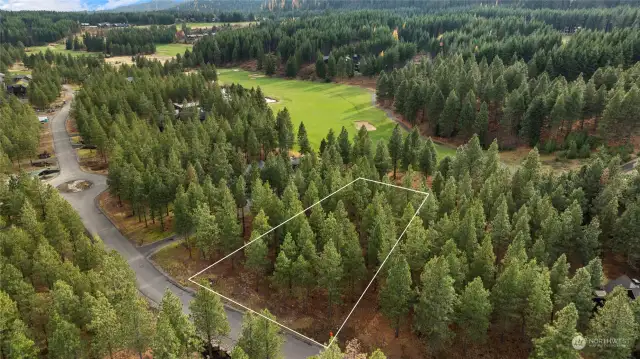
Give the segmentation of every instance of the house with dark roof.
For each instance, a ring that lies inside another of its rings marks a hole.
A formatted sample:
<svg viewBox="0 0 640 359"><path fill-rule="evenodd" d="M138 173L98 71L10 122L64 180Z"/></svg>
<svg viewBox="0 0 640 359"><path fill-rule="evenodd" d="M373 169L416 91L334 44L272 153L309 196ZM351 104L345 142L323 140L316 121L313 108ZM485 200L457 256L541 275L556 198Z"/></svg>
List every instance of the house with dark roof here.
<svg viewBox="0 0 640 359"><path fill-rule="evenodd" d="M11 84L7 84L6 88L7 92L11 93L17 96L24 96L26 95L30 80L31 80L31 76L27 75L17 75L12 78Z"/></svg>
<svg viewBox="0 0 640 359"><path fill-rule="evenodd" d="M633 278L631 278L626 275L622 275L616 279L610 281L605 285L603 289L607 294L613 291L614 287L621 286L626 289L629 297L634 300L640 297L640 280Z"/></svg>

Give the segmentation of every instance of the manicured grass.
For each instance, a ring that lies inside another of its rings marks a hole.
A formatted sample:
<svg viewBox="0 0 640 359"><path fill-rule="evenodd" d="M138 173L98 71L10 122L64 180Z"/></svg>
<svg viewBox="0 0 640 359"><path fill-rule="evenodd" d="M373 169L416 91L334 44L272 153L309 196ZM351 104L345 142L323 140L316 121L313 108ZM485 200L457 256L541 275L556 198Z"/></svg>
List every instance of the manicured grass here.
<svg viewBox="0 0 640 359"><path fill-rule="evenodd" d="M190 49L194 46L191 44L185 44L174 43L170 44L156 44L156 55L165 56L169 56L173 57L179 54L183 55L186 49Z"/></svg>
<svg viewBox="0 0 640 359"><path fill-rule="evenodd" d="M209 29L215 24L211 22L189 22L185 25L187 25L187 28L201 29L205 28ZM180 24L176 24L177 27L180 28Z"/></svg>
<svg viewBox="0 0 640 359"><path fill-rule="evenodd" d="M27 48L27 54L41 52L45 53L48 48L55 53L70 54L74 56L87 55L93 55L98 54L97 52L75 51L70 50L66 50L65 44L60 44L56 43L42 46L36 46ZM174 43L170 44L160 44L156 45L156 55L165 56L170 56L172 57L179 53L183 54L186 49L190 49L194 46L191 44L179 44Z"/></svg>
<svg viewBox="0 0 640 359"><path fill-rule="evenodd" d="M437 152L437 156L438 160L442 160L445 156L455 157L456 153L456 149L452 147L435 143L433 144L435 145Z"/></svg>
<svg viewBox="0 0 640 359"><path fill-rule="evenodd" d="M228 24L232 27L244 27L248 26L252 24L257 24L257 22L248 21L244 22L233 22L229 23L223 22L191 22L186 24L188 28L199 29L209 29L214 26L220 26ZM180 24L176 24L176 28L180 29Z"/></svg>
<svg viewBox="0 0 640 359"><path fill-rule="evenodd" d="M378 140L388 141L396 122L388 118L384 111L372 105L372 93L364 88L333 83L326 83L267 77L261 74L235 69L220 69L218 77L222 83L237 83L248 88L260 86L265 95L279 102L271 104L275 113L285 107L290 111L296 132L300 122L304 122L312 146L319 149L320 142L332 127L337 137L343 125L353 138L357 130L355 122L360 121L366 121L375 126L376 130L368 132L374 143ZM437 145L440 158L450 154L455 154L455 150L447 147Z"/></svg>
<svg viewBox="0 0 640 359"><path fill-rule="evenodd" d="M30 47L26 48L27 54L41 52L45 53L48 48L55 53L70 54L74 56L89 55L93 55L97 54L96 52L76 51L71 50L67 50L65 44L56 43L42 46L38 46Z"/></svg>

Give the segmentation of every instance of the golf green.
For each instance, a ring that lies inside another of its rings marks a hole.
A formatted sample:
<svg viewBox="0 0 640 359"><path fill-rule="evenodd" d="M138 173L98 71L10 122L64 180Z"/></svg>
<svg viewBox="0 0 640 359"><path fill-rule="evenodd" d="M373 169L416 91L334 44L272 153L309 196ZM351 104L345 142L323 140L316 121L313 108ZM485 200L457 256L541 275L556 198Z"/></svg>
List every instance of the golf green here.
<svg viewBox="0 0 640 359"><path fill-rule="evenodd" d="M376 130L370 130L369 134L375 144L378 140L388 141L396 122L388 118L385 112L372 104L372 92L359 87L332 83L326 83L270 77L260 74L237 69L219 69L219 81L224 84L236 83L248 88L259 86L265 95L278 101L270 104L275 112L286 107L290 112L296 131L301 121L305 124L310 142L315 148L319 147L321 141L331 128L338 136L343 126L347 129L351 138L355 135L361 125L356 123L366 122L373 126ZM439 157L449 154L454 154L455 150L442 146L438 146Z"/></svg>

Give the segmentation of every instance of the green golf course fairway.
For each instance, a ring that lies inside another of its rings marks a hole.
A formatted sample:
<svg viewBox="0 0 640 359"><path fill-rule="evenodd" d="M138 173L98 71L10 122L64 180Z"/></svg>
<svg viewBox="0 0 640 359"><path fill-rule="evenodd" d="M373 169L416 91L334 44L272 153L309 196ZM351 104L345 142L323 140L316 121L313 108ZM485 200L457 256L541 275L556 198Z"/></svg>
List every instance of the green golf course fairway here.
<svg viewBox="0 0 640 359"><path fill-rule="evenodd" d="M374 144L381 139L387 142L396 123L387 117L384 111L372 105L372 93L364 88L333 83L325 83L268 77L262 74L236 69L219 69L218 77L220 82L224 84L236 83L248 88L260 86L265 96L275 99L277 103L270 104L275 113L285 107L289 110L296 132L300 122L304 122L311 145L315 148L319 148L321 141L332 127L337 137L343 125L352 138L358 130L355 123L359 121L365 121L375 126L376 130L368 132ZM439 158L455 154L455 150L442 146L436 145Z"/></svg>

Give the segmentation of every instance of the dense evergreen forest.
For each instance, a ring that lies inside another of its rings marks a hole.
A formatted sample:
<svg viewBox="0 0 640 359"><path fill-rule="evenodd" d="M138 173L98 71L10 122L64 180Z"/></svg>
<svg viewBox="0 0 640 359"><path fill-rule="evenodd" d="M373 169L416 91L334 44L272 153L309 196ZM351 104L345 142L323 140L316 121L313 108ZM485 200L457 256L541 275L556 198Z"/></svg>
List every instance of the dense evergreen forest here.
<svg viewBox="0 0 640 359"><path fill-rule="evenodd" d="M56 55L52 51L25 56L22 46L67 37L83 16L130 16L121 14L77 14L76 21L52 12L39 19L25 12L3 18L1 35L13 45L1 45L0 70L21 58L34 72L28 98L35 107L45 107L58 93L62 83L83 83L73 103L72 115L85 143L94 145L108 166L109 194L128 204L139 222L159 222L164 231L170 224L188 252L211 263L360 176L429 192L426 202L360 181L244 249L237 265L250 270L253 281L270 283L276 292L321 297L329 318L376 271L419 205L423 206L371 289L384 320L377 323L403 337L414 338L434 358L472 351L488 358L499 353L521 353L533 359L628 358L640 339L640 300L631 301L619 287L607 295L605 304L594 313L593 291L606 281L607 270L636 272L640 266L640 170L622 174L621 163L633 148L629 145L640 124L640 37L637 8L610 6L628 3L595 0L545 2L547 9L528 10L534 1L504 2L514 6L458 8L475 2L445 2L423 2L420 8L433 14L368 10L274 19L205 37L181 57L162 63L136 56L134 65L111 67L99 58ZM191 321L183 315L180 300L168 291L156 316L138 296L133 272L117 253L106 251L98 238L88 238L77 214L53 189L23 175L0 179L0 321L0 355L4 356L67 358L106 357L125 348L140 355L150 348L157 358L181 357L230 332L219 297L201 289L191 305ZM310 147L303 122L296 130L286 108L274 114L260 89L218 85L216 67L252 60L267 73L296 77L306 65L322 81L357 76L377 76L377 101L394 109L414 129L407 134L397 125L390 138L373 143L366 130L329 132L319 148ZM0 141L0 172L7 172L11 162L33 155L37 144L34 110L15 98L0 98ZM275 324L248 313L233 358L278 358L283 341ZM543 170L536 147L516 169L501 164L498 149L537 144L542 152L562 149L563 157L591 157L579 169L558 173ZM454 155L438 161L432 140L421 133L465 140ZM587 346L582 353L573 349L571 338L580 333L590 338L616 338L621 346ZM142 53L139 28L116 34L103 51L135 42ZM354 5L326 0L285 6L317 10ZM334 345L318 358L340 358L340 349ZM293 150L303 155L295 167L288 154ZM199 103L176 114L174 104ZM145 20L140 21L165 23L162 12ZM369 358L383 359L379 350Z"/></svg>
<svg viewBox="0 0 640 359"><path fill-rule="evenodd" d="M24 55L24 47L14 46L10 44L0 44L0 73L7 73L8 68L16 62L21 60Z"/></svg>
<svg viewBox="0 0 640 359"><path fill-rule="evenodd" d="M384 69L390 70L403 64L417 52L423 52L433 57L439 53L450 54L461 54L466 58L474 56L479 63L485 56L489 62L497 55L507 61L514 57L529 62L535 57L537 66L544 68L546 61L541 66L537 63L558 52L569 59L557 58L558 66L566 66L570 60L587 67L591 60L596 60L586 77L609 60L627 65L636 61L638 36L637 24L639 13L637 8L558 10L527 10L497 7L477 7L464 12L446 12L435 15L404 15L389 11L356 11L262 22L259 26L235 30L204 39L194 47L194 52L201 52L204 60L218 65L253 59L260 61L272 52L283 67L291 58L297 68L317 60L316 53L334 58L336 64L345 57L358 57L363 75L375 75ZM593 30L570 42L566 49L562 46L562 34L556 30L575 31L578 27ZM573 77L585 69L573 68ZM587 50L583 45L588 41Z"/></svg>
<svg viewBox="0 0 640 359"><path fill-rule="evenodd" d="M139 221L166 221L169 207L173 208L174 228L187 248L212 261L243 244L242 216L252 217L253 227L245 236L255 236L276 225L293 213L360 176L389 182L397 174L406 187L418 182L418 188L431 193L379 283L379 306L389 323L400 323L412 316L414 330L432 353L446 353L451 342L475 349L490 335L515 334L517 343L532 343L531 352L535 358L556 358L547 354L550 347L571 347L557 333L584 333L598 338L613 333L633 344L638 338L640 307L628 299L624 291L614 291L598 314L591 318L592 290L604 281L602 257L620 256L629 266L638 267L640 242L635 225L640 177L636 171L626 180L620 170L620 159L604 150L579 170L561 174L544 172L535 149L515 173L501 165L495 140L485 153L477 136L455 154L437 163L431 141L421 139L416 130L404 136L398 127L388 142L372 143L364 129L353 136L344 128L339 135L330 131L320 151L309 147L303 124L295 132L286 109L273 115L259 89L247 90L235 85L221 89L212 80L216 71L195 74L167 73L161 63L144 61L136 67L122 66L117 72L106 67L86 81L74 104L74 115L83 137L107 154L111 193L130 204ZM341 301L352 286L362 285L359 273L375 270L402 223L418 204L405 196L389 196L365 184L347 191L290 226L281 227L263 246L247 247L244 265L272 281L279 291L315 290L325 294L327 310ZM197 111L174 120L172 102L199 101L207 116L201 121ZM292 167L286 150L295 148L306 154L297 168ZM590 348L586 355L595 358L615 357L609 348ZM276 263L264 262L264 250L278 253ZM251 198L251 211L238 216L247 199ZM618 352L624 358L634 346L626 346ZM431 189L426 188L425 175L432 177ZM264 167L259 170L256 161L265 159Z"/></svg>
<svg viewBox="0 0 640 359"><path fill-rule="evenodd" d="M254 16L243 12L233 11L222 11L218 8L202 11L187 8L183 11L179 10L163 11L121 13L117 12L68 12L32 11L0 11L0 44L9 43L14 45L20 42L25 46L34 46L58 41L71 35L79 33L81 29L80 23L88 23L94 25L107 22L112 23L125 23L131 25L171 25L184 21L206 22L215 19L225 22L254 21ZM237 3L231 10L238 10L243 8L236 8Z"/></svg>
<svg viewBox="0 0 640 359"><path fill-rule="evenodd" d="M190 317L184 315L180 298L167 290L156 311L152 311L148 302L138 294L134 272L116 251L105 250L99 238L89 238L78 215L56 190L27 175L0 178L0 217L2 228L0 233L0 321L3 330L0 334L0 358L32 359L46 357L54 359L111 357L124 350L141 358L150 348L155 358L174 358L191 356L203 350L204 343L220 339L230 331L223 306L219 297L206 290L199 291L190 305ZM282 342L276 325L260 317L248 314L244 320L240 344L233 351L233 359L249 359L243 348L259 347L256 343L270 343L271 355L278 355ZM266 357L264 353L255 350L252 357Z"/></svg>
<svg viewBox="0 0 640 359"><path fill-rule="evenodd" d="M379 9L410 9L414 11L429 11L445 9L465 10L472 6L478 6L490 4L499 4L503 6L530 9L548 8L553 9L569 9L603 7L612 7L635 4L634 0L575 0L571 1L565 0L501 0L497 2L489 2L481 0L392 0L386 1L364 0L263 0L264 7L272 11L321 10L333 9L338 10Z"/></svg>
<svg viewBox="0 0 640 359"><path fill-rule="evenodd" d="M435 15L402 15L385 11L355 11L263 23L259 26L231 31L204 38L194 46L191 57L221 66L256 59L258 68L269 74L284 73L287 77L308 76L310 71L300 69L314 63L312 78L329 80L353 77L353 75L378 76L377 97L383 105L391 107L410 124L420 126L426 134L467 139L474 133L478 133L485 148L497 137L502 148L511 148L522 144L537 145L549 153L562 148L561 157L584 157L601 144L626 145L637 128L638 67L634 64L640 59L640 32L637 26L639 12L637 8L557 10L551 9L528 10L499 7L480 7L464 12L445 11ZM624 146L618 149L625 159L632 150ZM417 53L421 55L419 62L411 61Z"/></svg>
<svg viewBox="0 0 640 359"><path fill-rule="evenodd" d="M104 33L92 34L87 32L82 35L82 41L79 40L79 36L68 36L65 47L69 50L85 50L91 52L103 52L115 56L145 54L153 54L156 49L156 44L166 44L174 42L176 35L176 26L157 26L153 25L148 28L130 28L109 30Z"/></svg>

